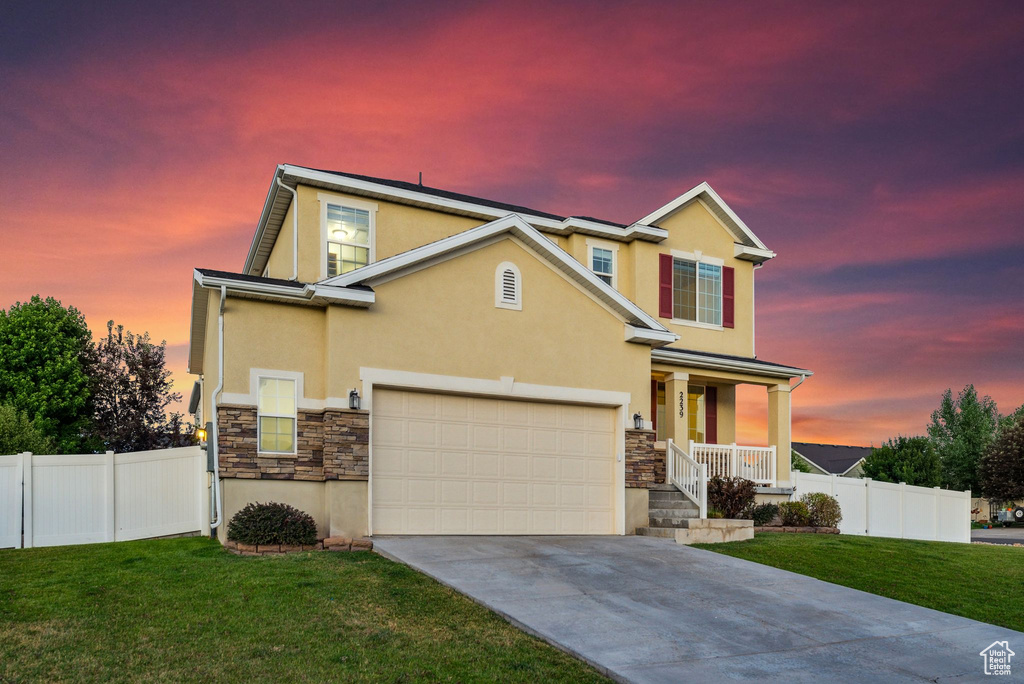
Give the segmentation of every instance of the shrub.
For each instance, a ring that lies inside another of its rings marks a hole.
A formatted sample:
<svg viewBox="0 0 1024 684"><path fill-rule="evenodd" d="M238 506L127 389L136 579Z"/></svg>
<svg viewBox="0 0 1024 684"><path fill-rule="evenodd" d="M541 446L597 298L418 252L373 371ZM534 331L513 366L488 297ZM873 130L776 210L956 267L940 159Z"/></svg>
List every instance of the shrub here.
<svg viewBox="0 0 1024 684"><path fill-rule="evenodd" d="M764 526L771 523L779 512L779 506L773 503L763 503L752 506L748 511L749 516L753 521L755 526Z"/></svg>
<svg viewBox="0 0 1024 684"><path fill-rule="evenodd" d="M720 510L725 518L733 519L740 518L745 510L753 504L755 497L755 485L752 481L741 478L723 478L719 476L715 476L708 481L708 507Z"/></svg>
<svg viewBox="0 0 1024 684"><path fill-rule="evenodd" d="M842 518L839 502L836 498L821 492L804 494L799 501L807 506L811 525L817 527L837 527Z"/></svg>
<svg viewBox="0 0 1024 684"><path fill-rule="evenodd" d="M909 485L929 487L941 485L941 466L939 457L932 444L927 437L908 437L899 436L874 449L865 459L863 466L863 476L884 482L897 483L904 482Z"/></svg>
<svg viewBox="0 0 1024 684"><path fill-rule="evenodd" d="M710 519L721 519L725 517L723 513L719 510L710 506L707 511L707 517Z"/></svg>
<svg viewBox="0 0 1024 684"><path fill-rule="evenodd" d="M810 514L807 505L801 501L783 502L778 505L783 525L800 527L807 526L810 521Z"/></svg>
<svg viewBox="0 0 1024 684"><path fill-rule="evenodd" d="M317 539L316 523L310 515L286 504L270 502L271 503L250 503L232 517L228 525L228 539L244 544L291 545L310 545L316 543Z"/></svg>

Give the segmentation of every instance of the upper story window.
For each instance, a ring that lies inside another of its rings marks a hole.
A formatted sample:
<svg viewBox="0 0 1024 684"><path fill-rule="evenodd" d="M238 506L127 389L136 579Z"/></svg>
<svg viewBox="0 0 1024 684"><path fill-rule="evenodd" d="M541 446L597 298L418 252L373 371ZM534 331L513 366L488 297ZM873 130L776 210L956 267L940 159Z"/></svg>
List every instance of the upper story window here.
<svg viewBox="0 0 1024 684"><path fill-rule="evenodd" d="M672 297L672 317L679 320L690 321L716 326L722 326L723 266L716 264L712 264L674 257L673 262Z"/></svg>
<svg viewBox="0 0 1024 684"><path fill-rule="evenodd" d="M294 454L296 443L296 381L291 379L260 376L258 380L258 443L260 452Z"/></svg>
<svg viewBox="0 0 1024 684"><path fill-rule="evenodd" d="M618 246L613 243L597 240L587 239L588 265L591 271L600 279L612 287L617 287L616 263Z"/></svg>
<svg viewBox="0 0 1024 684"><path fill-rule="evenodd" d="M495 272L495 307L516 310L522 310L522 281L519 269L512 262L501 262Z"/></svg>
<svg viewBox="0 0 1024 684"><path fill-rule="evenodd" d="M329 278L349 272L373 262L375 257L375 217L377 204L320 193L322 232L326 243L323 264L323 277Z"/></svg>

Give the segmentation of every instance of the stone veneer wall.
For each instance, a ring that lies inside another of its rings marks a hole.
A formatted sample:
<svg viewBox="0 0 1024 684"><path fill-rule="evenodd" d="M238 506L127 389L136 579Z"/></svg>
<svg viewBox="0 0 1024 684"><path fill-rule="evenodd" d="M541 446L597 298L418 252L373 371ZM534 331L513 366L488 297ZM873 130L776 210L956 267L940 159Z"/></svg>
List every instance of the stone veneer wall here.
<svg viewBox="0 0 1024 684"><path fill-rule="evenodd" d="M655 448L656 434L653 430L638 430L632 429L625 432L625 487L630 488L646 488L656 484L664 484L666 480L666 452Z"/></svg>
<svg viewBox="0 0 1024 684"><path fill-rule="evenodd" d="M368 480L369 412L345 409L299 410L297 418L297 453L293 455L271 454L259 454L257 447L257 412L254 406L222 405L218 407L220 442L220 477L225 478L321 481L328 480Z"/></svg>

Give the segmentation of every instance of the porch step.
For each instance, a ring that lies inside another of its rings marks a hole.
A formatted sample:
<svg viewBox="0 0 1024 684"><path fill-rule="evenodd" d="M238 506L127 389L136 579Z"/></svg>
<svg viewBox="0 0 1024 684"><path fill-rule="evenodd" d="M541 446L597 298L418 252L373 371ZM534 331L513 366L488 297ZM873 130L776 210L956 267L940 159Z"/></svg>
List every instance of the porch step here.
<svg viewBox="0 0 1024 684"><path fill-rule="evenodd" d="M676 534L676 528L643 527L636 529L636 535L674 539Z"/></svg>
<svg viewBox="0 0 1024 684"><path fill-rule="evenodd" d="M653 484L648 486L649 491L657 491L680 492L674 485L670 484Z"/></svg>
<svg viewBox="0 0 1024 684"><path fill-rule="evenodd" d="M649 501L676 500L681 500L686 498L684 494L678 490L672 491L665 491L655 490L649 492Z"/></svg>
<svg viewBox="0 0 1024 684"><path fill-rule="evenodd" d="M697 510L698 506L688 499L665 499L661 500L649 500L649 508L653 510L658 509L688 509Z"/></svg>
<svg viewBox="0 0 1024 684"><path fill-rule="evenodd" d="M692 508L681 508L653 508L649 509L649 516L652 526L660 526L652 522L656 519L687 519L699 517L699 511L696 507Z"/></svg>

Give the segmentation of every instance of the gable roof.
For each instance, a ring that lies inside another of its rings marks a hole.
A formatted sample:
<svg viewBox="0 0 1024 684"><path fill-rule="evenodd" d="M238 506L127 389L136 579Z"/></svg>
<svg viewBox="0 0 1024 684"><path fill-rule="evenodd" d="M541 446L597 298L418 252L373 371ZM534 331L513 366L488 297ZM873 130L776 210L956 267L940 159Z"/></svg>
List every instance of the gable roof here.
<svg viewBox="0 0 1024 684"><path fill-rule="evenodd" d="M843 475L850 471L872 452L873 447L836 445L796 442L792 442L792 449L809 462L826 472L838 475Z"/></svg>
<svg viewBox="0 0 1024 684"><path fill-rule="evenodd" d="M738 244L735 256L756 261L763 261L775 257L775 253L768 249L714 190L705 181L639 220L639 224L656 225L692 202L701 201L730 233Z"/></svg>
<svg viewBox="0 0 1024 684"><path fill-rule="evenodd" d="M635 223L627 225L606 220L582 216L562 216L548 212L411 183L343 172L322 170L287 164L277 166L243 269L244 273L258 275L262 272L291 201L291 194L280 187L277 180L290 187L302 184L342 193L399 203L488 221L514 213L535 228L561 235L580 233L618 240L639 240L659 242L667 238L668 232L661 228Z"/></svg>
<svg viewBox="0 0 1024 684"><path fill-rule="evenodd" d="M510 236L519 240L581 290L597 300L625 323L627 341L641 342L658 346L676 341L679 336L667 329L653 317L598 277L515 213L477 227L322 281L322 285L341 288L352 288L360 285L372 286L436 264Z"/></svg>

